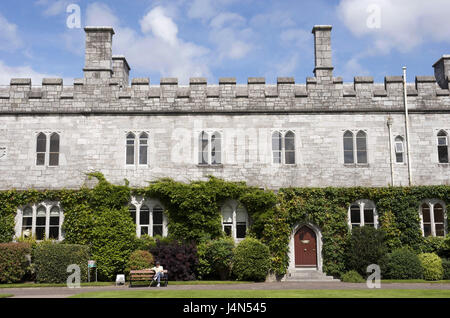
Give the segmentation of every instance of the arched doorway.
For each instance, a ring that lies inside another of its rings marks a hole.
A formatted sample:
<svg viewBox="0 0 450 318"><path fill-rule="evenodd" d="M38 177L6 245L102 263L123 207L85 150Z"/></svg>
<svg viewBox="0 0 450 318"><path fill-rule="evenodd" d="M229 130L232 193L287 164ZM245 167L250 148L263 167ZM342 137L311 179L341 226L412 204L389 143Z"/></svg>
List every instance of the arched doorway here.
<svg viewBox="0 0 450 318"><path fill-rule="evenodd" d="M295 263L295 267L317 267L317 237L314 231L309 226L304 225L298 229L294 236L294 243Z"/></svg>

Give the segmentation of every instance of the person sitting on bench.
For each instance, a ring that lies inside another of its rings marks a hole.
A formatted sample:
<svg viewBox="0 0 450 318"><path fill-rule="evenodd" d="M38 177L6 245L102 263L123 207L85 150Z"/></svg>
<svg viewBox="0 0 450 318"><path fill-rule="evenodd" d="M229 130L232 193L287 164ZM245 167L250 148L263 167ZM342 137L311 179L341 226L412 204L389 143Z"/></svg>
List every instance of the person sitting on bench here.
<svg viewBox="0 0 450 318"><path fill-rule="evenodd" d="M161 266L159 261L157 261L156 264L156 266L151 269L156 273L152 279L157 281L157 287L160 287L160 279L164 277L164 272L163 266Z"/></svg>

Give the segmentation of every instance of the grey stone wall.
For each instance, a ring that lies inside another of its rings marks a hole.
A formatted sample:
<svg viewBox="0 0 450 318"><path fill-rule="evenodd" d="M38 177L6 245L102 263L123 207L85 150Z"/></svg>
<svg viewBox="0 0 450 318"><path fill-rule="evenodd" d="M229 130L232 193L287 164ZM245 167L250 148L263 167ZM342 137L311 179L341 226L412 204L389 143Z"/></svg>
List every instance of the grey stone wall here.
<svg viewBox="0 0 450 318"><path fill-rule="evenodd" d="M7 154L0 157L0 189L21 188L78 188L86 181L85 172L101 170L110 181L121 183L126 177L134 187L162 177L170 177L181 181L198 180L213 175L229 180L246 181L252 185L271 188L291 186L387 186L391 181L389 145L388 117L393 118L392 139L399 135L404 136L404 108L402 76L386 76L384 83L374 83L373 77L355 77L353 83L344 83L340 77L332 77L330 26L317 26L312 30L315 36L316 58L315 77L307 77L305 83L297 83L290 77L278 78L275 85L266 84L265 78L249 78L247 84L237 84L235 78L220 78L218 84L208 84L205 78L192 78L188 86L178 85L177 78L161 78L159 85L153 85L148 78L128 79L130 68L124 56L112 56L111 44L114 31L107 27L86 28L86 59L83 78L75 80L73 86L64 86L61 79L44 79L41 86L33 86L30 79L12 79L10 86L0 88L0 149ZM415 83L407 83L410 117L411 159L414 184L450 184L450 168L448 164L438 164L436 134L442 128L450 134L450 89L441 87L434 76L417 76ZM364 130L368 136L368 165L344 165L342 136L345 130ZM296 165L272 165L271 133L275 130L293 130L296 135ZM36 137L39 132L58 132L61 137L60 165L56 167L36 167ZM202 167L198 165L198 134L203 130L221 132L223 165ZM129 131L149 133L149 164L144 166L126 166L125 161L125 136ZM394 164L395 185L408 185L408 177L406 164ZM445 68L445 64L436 63L434 69Z"/></svg>

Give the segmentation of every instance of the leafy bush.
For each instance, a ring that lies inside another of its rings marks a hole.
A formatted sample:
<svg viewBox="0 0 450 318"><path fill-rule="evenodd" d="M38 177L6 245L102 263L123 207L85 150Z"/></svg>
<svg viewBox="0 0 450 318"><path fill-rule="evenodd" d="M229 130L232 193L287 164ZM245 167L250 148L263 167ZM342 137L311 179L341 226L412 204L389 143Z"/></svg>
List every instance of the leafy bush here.
<svg viewBox="0 0 450 318"><path fill-rule="evenodd" d="M200 244L198 248L199 260L199 270L198 268L199 276L203 278L220 278L221 280L225 280L229 278L231 271L231 266L233 257L234 241L230 238L223 238Z"/></svg>
<svg viewBox="0 0 450 318"><path fill-rule="evenodd" d="M341 279L343 282L352 283L364 283L365 281L363 277L356 271L354 270L350 270L342 275Z"/></svg>
<svg viewBox="0 0 450 318"><path fill-rule="evenodd" d="M387 255L383 260L381 265L382 273L383 278L396 279L421 279L423 276L423 271L421 263L418 257L411 249L407 248L400 248Z"/></svg>
<svg viewBox="0 0 450 318"><path fill-rule="evenodd" d="M157 240L156 245L150 249L150 253L154 256L154 260L160 262L164 269L169 270L169 279L171 280L180 281L195 280L195 271L198 265L198 258L196 245L192 243L180 242L176 240L171 241L167 240Z"/></svg>
<svg viewBox="0 0 450 318"><path fill-rule="evenodd" d="M129 273L130 270L134 270L147 269L152 267L154 263L154 259L152 255L152 254L147 251L141 250L135 250L130 256L127 264L127 268L126 272Z"/></svg>
<svg viewBox="0 0 450 318"><path fill-rule="evenodd" d="M138 238L137 236L135 239L135 248L136 250L140 250L149 251L152 247L156 246L156 238L150 236L146 234L145 234Z"/></svg>
<svg viewBox="0 0 450 318"><path fill-rule="evenodd" d="M444 272L443 268L442 261L439 257L439 256L433 253L423 253L418 256L420 260L423 269L424 279L427 280L440 280L443 278Z"/></svg>
<svg viewBox="0 0 450 318"><path fill-rule="evenodd" d="M450 259L442 259L443 273L443 279L448 280L450 280Z"/></svg>
<svg viewBox="0 0 450 318"><path fill-rule="evenodd" d="M385 236L384 231L376 229L372 227L365 226L360 228L353 228L347 252L347 258L348 268L351 270L355 270L360 274L365 276L367 268L370 264L380 264L381 259L387 254L387 248L384 241Z"/></svg>
<svg viewBox="0 0 450 318"><path fill-rule="evenodd" d="M442 257L445 253L446 247L446 243L444 238L440 237L434 237L428 236L430 237L423 237L421 243L419 247L421 253L434 253Z"/></svg>
<svg viewBox="0 0 450 318"><path fill-rule="evenodd" d="M238 280L263 281L266 279L271 264L269 248L258 240L254 238L248 237L238 244L234 251L232 266L232 273L236 276Z"/></svg>
<svg viewBox="0 0 450 318"><path fill-rule="evenodd" d="M67 272L68 266L74 264L78 265L80 267L81 281L83 282L87 281L87 265L90 258L89 253L89 247L81 245L45 242L37 245L33 252L33 261L36 273L36 281L39 283L66 283L68 277L74 273L72 272Z"/></svg>
<svg viewBox="0 0 450 318"><path fill-rule="evenodd" d="M0 245L0 283L12 283L21 281L25 275L27 271L29 264L29 260L27 260L27 255L31 254L31 248L30 244L24 243L4 243Z"/></svg>

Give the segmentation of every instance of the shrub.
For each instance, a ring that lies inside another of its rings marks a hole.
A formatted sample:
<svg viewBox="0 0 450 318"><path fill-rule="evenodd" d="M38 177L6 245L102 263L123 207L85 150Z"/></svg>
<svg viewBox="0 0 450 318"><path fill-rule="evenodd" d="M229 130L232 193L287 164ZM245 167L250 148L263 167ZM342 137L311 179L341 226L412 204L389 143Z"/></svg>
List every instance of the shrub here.
<svg viewBox="0 0 450 318"><path fill-rule="evenodd" d="M450 280L450 259L442 259L443 273L443 279L448 280Z"/></svg>
<svg viewBox="0 0 450 318"><path fill-rule="evenodd" d="M422 267L423 269L424 279L427 280L441 280L443 277L444 272L443 269L442 261L439 257L439 256L433 253L423 253L418 256L421 262Z"/></svg>
<svg viewBox="0 0 450 318"><path fill-rule="evenodd" d="M354 270L351 270L342 275L341 279L343 282L352 283L364 283L365 281L364 279L358 272Z"/></svg>
<svg viewBox="0 0 450 318"><path fill-rule="evenodd" d="M385 235L383 230L379 230L372 227L365 226L360 228L353 228L348 247L347 254L347 259L348 269L355 270L360 274L365 276L367 268L370 264L380 264L381 259L386 255L387 249L384 241Z"/></svg>
<svg viewBox="0 0 450 318"><path fill-rule="evenodd" d="M135 250L130 256L127 264L127 268L126 272L129 273L130 270L134 270L147 269L152 267L154 263L154 259L152 255L148 251L140 250Z"/></svg>
<svg viewBox="0 0 450 318"><path fill-rule="evenodd" d="M398 279L421 279L423 276L423 271L421 263L417 255L413 251L408 248L400 248L387 255L383 260L381 265L383 278Z"/></svg>
<svg viewBox="0 0 450 318"><path fill-rule="evenodd" d="M195 271L198 265L198 258L196 245L192 243L180 242L176 240L171 241L167 240L157 240L156 245L149 250L154 257L155 261L159 261L163 267L169 271L169 279L171 280L180 281L195 280Z"/></svg>
<svg viewBox="0 0 450 318"><path fill-rule="evenodd" d="M230 238L223 238L200 244L199 251L199 275L203 278L220 278L221 280L225 280L229 278L231 271L231 266L233 257L234 241Z"/></svg>
<svg viewBox="0 0 450 318"><path fill-rule="evenodd" d="M143 234L140 238L136 237L135 240L135 249L138 250L149 251L152 247L156 246L156 238L150 236L146 234L144 236Z"/></svg>
<svg viewBox="0 0 450 318"><path fill-rule="evenodd" d="M0 245L0 283L12 283L21 281L25 275L27 271L29 265L29 261L27 257L31 252L31 248L30 244L24 243L4 243Z"/></svg>
<svg viewBox="0 0 450 318"><path fill-rule="evenodd" d="M445 256L446 248L445 239L441 237L433 237L429 236L431 237L423 237L421 243L419 247L421 253L434 253L442 257Z"/></svg>
<svg viewBox="0 0 450 318"><path fill-rule="evenodd" d="M108 281L115 280L115 274L124 273L129 257L134 250L135 236L135 226L129 216L126 208L120 210L108 209L97 211L91 235L91 244L92 258L97 261L99 279Z"/></svg>
<svg viewBox="0 0 450 318"><path fill-rule="evenodd" d="M238 280L263 281L266 279L271 264L269 248L256 239L248 237L238 244L234 251L232 266L232 273L236 276Z"/></svg>
<svg viewBox="0 0 450 318"><path fill-rule="evenodd" d="M89 258L89 247L81 245L45 242L37 245L33 252L33 261L35 266L36 276L36 281L39 283L66 283L68 277L74 273L72 272L67 272L68 265L75 264L80 267L81 281L83 282L87 281L87 265Z"/></svg>

